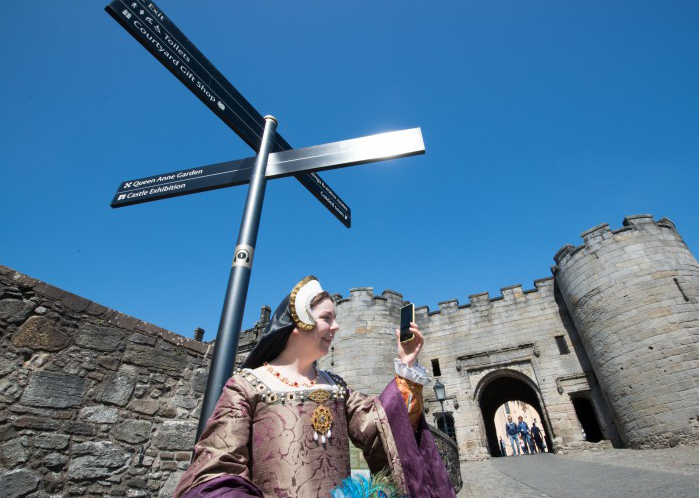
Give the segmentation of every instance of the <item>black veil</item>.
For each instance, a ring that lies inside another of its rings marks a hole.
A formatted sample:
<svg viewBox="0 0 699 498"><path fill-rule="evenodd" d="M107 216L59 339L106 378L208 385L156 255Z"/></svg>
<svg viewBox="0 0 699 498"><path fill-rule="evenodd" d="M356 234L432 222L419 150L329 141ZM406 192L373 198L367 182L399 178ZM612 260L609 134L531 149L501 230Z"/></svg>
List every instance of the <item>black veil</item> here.
<svg viewBox="0 0 699 498"><path fill-rule="evenodd" d="M278 306L266 327L258 342L242 365L242 368L247 368L254 369L275 358L282 352L286 345L289 337L292 331L296 326L291 316L289 309L290 295L287 295Z"/></svg>

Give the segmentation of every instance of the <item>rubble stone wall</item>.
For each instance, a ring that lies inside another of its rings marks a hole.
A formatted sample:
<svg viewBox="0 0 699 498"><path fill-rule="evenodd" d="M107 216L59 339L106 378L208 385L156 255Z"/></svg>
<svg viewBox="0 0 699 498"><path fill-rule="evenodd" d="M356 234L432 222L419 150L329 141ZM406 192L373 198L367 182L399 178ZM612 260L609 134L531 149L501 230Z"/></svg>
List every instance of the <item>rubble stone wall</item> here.
<svg viewBox="0 0 699 498"><path fill-rule="evenodd" d="M88 496L147 497L170 496L181 473L188 466L194 442L200 400L205 387L209 354L209 345L185 338L0 266L0 483L3 497Z"/></svg>

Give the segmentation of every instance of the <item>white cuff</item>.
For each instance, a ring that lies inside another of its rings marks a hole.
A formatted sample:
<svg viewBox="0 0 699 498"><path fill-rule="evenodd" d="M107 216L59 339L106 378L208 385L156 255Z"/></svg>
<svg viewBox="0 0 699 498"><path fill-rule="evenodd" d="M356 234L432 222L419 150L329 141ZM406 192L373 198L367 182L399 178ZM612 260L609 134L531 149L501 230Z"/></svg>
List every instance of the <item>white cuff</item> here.
<svg viewBox="0 0 699 498"><path fill-rule="evenodd" d="M413 367L409 367L406 363L401 362L398 358L394 358L394 362L396 374L401 377L408 380L425 386L429 384L431 380L428 376L426 369L416 363Z"/></svg>

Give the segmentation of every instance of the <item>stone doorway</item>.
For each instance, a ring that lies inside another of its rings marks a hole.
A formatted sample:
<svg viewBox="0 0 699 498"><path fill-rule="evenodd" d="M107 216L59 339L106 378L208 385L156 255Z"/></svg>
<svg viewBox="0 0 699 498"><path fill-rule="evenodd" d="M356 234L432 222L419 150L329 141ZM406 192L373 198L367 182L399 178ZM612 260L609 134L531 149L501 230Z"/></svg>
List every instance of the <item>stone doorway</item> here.
<svg viewBox="0 0 699 498"><path fill-rule="evenodd" d="M541 405L538 394L528 379L524 380L514 372L508 373L499 372L480 390L479 403L483 418L486 435L488 450L491 456L500 457L499 442L497 432L494 421L495 415L499 407L509 401L520 401L529 405L541 416L541 420L537 420L537 424L545 433L545 443L549 451L553 451L551 428L546 420L545 413Z"/></svg>
<svg viewBox="0 0 699 498"><path fill-rule="evenodd" d="M605 438L604 437L602 432L591 401L587 397L581 396L572 397L572 402L579 421L585 433L587 442L598 442Z"/></svg>

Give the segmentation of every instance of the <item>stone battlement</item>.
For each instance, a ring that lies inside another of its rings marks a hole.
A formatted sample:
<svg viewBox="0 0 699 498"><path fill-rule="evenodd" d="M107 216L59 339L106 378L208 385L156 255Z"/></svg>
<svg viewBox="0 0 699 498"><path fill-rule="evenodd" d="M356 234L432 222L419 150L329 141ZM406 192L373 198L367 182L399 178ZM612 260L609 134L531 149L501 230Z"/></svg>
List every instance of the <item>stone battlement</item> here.
<svg viewBox="0 0 699 498"><path fill-rule="evenodd" d="M653 215L647 214L625 216L621 227L612 231L607 223L597 225L581 233L584 243L578 246L564 245L554 256L555 266L551 267L554 275L562 265L566 265L577 256L592 253L598 250L601 246L628 239L630 232L671 232L676 239L682 240L673 222L664 217L655 222Z"/></svg>
<svg viewBox="0 0 699 498"><path fill-rule="evenodd" d="M373 287L356 287L354 288L350 288L350 296L345 298L340 294L333 294L332 297L338 305L355 301L372 301L396 303L400 305L404 302L402 294L388 289L384 290L380 296L374 295L374 291Z"/></svg>
<svg viewBox="0 0 699 498"><path fill-rule="evenodd" d="M500 288L501 294L498 296L491 297L489 292L476 293L468 296L469 302L461 305L457 299L452 299L438 303L438 309L431 312L428 306L423 306L416 308L416 315L420 317L429 317L437 315L443 312L449 313L461 310L471 309L474 311L483 311L495 307L501 307L514 305L519 306L528 299L527 296L534 293L541 293L547 295L553 292L553 277L534 280L534 288L530 289L523 289L521 284L516 284Z"/></svg>
<svg viewBox="0 0 699 498"><path fill-rule="evenodd" d="M436 315L442 312L452 312L458 310L470 308L479 309L485 307L491 307L496 303L501 302L500 307L514 304L519 305L527 299L527 295L540 292L548 295L553 292L553 276L534 280L534 289L523 289L521 284L516 284L500 288L502 295L491 297L489 292L477 293L468 296L469 302L461 305L458 299L452 299L444 301L438 303L438 309L431 311L428 305L416 306L416 317L424 318ZM384 290L380 296L374 295L374 287L358 287L350 289L350 297L344 297L340 294L333 294L336 303L340 308L344 305L365 303L373 305L389 304L400 306L408 302L403 299L403 294L392 290Z"/></svg>

